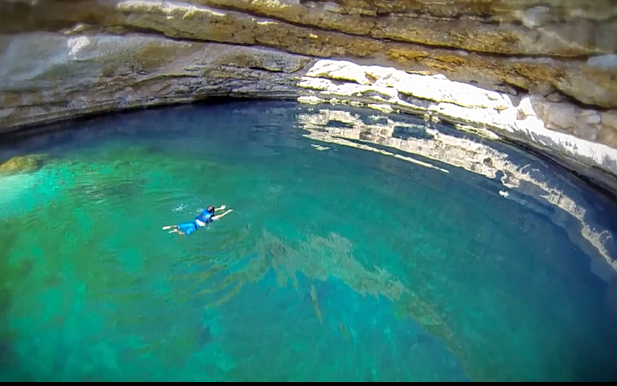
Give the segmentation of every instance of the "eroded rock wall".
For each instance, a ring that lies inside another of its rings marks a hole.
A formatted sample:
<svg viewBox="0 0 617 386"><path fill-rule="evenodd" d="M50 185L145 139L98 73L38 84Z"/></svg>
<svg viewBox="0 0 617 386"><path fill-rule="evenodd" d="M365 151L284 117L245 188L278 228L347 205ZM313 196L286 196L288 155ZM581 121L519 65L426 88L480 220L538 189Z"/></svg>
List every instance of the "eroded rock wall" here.
<svg viewBox="0 0 617 386"><path fill-rule="evenodd" d="M606 172L617 176L617 2L613 0L582 1L578 0L550 0L538 5L536 1L476 0L437 1L421 0L347 0L325 1L283 0L196 0L174 1L148 0L5 0L0 2L0 131L13 130L27 124L44 123L73 116L141 106L183 102L218 96L295 98L310 102L319 101L364 103L380 109L401 110L486 129L507 138L522 141L614 189L617 183L604 177Z"/></svg>
<svg viewBox="0 0 617 386"><path fill-rule="evenodd" d="M331 58L355 58L369 60L374 64L388 64L407 70L428 70L445 74L452 80L471 82L493 89L514 92L518 89L530 90L555 99L572 98L583 103L609 108L617 106L617 57L612 56L617 50L617 8L613 0L595 0L593 4L574 0L545 2L543 6L535 6L533 1L341 1L257 0L186 0L181 2L154 0L49 0L45 1L5 1L0 22L3 32L18 32L40 30L55 31L74 27L76 23L85 23L96 29L119 33L131 31L143 31L175 38L272 47L298 54Z"/></svg>

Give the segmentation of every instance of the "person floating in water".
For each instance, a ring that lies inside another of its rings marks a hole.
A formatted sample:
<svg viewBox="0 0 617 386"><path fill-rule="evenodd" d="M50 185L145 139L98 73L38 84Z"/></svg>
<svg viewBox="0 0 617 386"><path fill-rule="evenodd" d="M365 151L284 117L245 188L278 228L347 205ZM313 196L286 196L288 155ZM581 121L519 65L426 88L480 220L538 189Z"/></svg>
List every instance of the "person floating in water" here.
<svg viewBox="0 0 617 386"><path fill-rule="evenodd" d="M220 211L225 209L227 207L223 204L219 209L212 205L207 207L207 209L201 211L200 215L196 217L195 221L182 223L178 225L169 225L162 228L164 230L173 229L168 233L177 233L183 235L189 235L201 228L216 220L218 220L233 211L233 209L230 209L223 213L219 215L215 214L216 211Z"/></svg>

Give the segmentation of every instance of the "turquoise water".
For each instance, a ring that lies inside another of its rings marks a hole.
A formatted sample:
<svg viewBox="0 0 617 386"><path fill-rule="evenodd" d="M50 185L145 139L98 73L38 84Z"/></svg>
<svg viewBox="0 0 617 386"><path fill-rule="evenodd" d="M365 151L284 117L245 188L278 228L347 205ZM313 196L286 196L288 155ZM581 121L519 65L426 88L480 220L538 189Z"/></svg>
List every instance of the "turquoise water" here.
<svg viewBox="0 0 617 386"><path fill-rule="evenodd" d="M0 177L0 259L1 289L0 361L1 381L505 381L614 380L617 369L617 339L614 316L606 302L607 284L589 271L589 256L570 240L566 231L547 216L500 196L489 179L451 166L446 173L373 152L307 139L297 120L302 108L289 103L246 103L188 106L121 114L72 123L68 129L9 144L0 153L0 161L16 155L49 154L46 164L34 173ZM235 210L224 219L187 237L166 233L160 227L194 219L199 207L224 204ZM607 220L615 216L599 199L593 202ZM538 162L512 151L524 165Z"/></svg>

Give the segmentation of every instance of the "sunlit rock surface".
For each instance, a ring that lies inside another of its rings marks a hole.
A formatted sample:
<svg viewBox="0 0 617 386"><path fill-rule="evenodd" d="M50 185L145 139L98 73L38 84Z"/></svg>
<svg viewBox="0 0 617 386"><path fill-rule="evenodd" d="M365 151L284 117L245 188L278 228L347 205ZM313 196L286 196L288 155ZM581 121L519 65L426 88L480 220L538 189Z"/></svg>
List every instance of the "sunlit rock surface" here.
<svg viewBox="0 0 617 386"><path fill-rule="evenodd" d="M340 103L363 104L381 111L399 111L423 114L427 119L448 121L456 124L460 129L471 130L493 138L495 133L501 137L527 144L543 153L566 162L568 167L595 180L613 191L617 191L617 181L613 178L605 178L588 167L593 166L617 176L617 151L614 144L617 139L617 128L614 121L617 111L600 112L589 109L584 109L568 103L553 103L538 95L518 98L479 88L475 86L451 81L442 76L430 76L408 73L390 68L357 65L350 62L323 60L316 63L300 81L299 85L311 91L313 95L299 98L306 103L317 103L325 101Z"/></svg>
<svg viewBox="0 0 617 386"><path fill-rule="evenodd" d="M116 34L143 32L185 40L197 40L268 47L303 55L332 58L352 57L378 64L391 64L407 70L426 70L447 75L450 79L476 83L490 88L511 91L521 89L555 97L568 96L584 103L610 108L616 107L617 85L615 79L617 64L613 54L617 51L617 25L613 16L617 14L614 3L609 0L596 0L592 6L580 0L554 1L537 6L535 1L413 1L361 1L227 0L160 1L156 0L5 1L3 6L0 31L19 32L40 30L53 31L70 30L81 22L80 33L99 31Z"/></svg>

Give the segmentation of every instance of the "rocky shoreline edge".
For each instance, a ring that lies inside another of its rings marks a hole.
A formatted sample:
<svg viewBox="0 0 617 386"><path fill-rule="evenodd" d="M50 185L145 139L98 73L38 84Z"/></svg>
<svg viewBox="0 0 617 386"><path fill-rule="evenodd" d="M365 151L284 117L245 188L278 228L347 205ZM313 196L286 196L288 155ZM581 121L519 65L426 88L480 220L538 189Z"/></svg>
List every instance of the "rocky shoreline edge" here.
<svg viewBox="0 0 617 386"><path fill-rule="evenodd" d="M426 120L451 122L462 130L469 130L493 139L502 139L519 143L548 156L610 192L617 194L617 110L587 109L568 102L552 102L540 95L512 95L484 89L474 85L449 80L445 76L403 71L393 67L357 64L350 60L318 59L267 48L213 43L179 41L139 34L118 35L100 34L70 35L46 32L0 35L0 44L7 48L0 57L0 133L74 117L141 107L189 102L216 97L295 99L303 103L339 103L364 106L386 112L399 112L423 115Z"/></svg>

